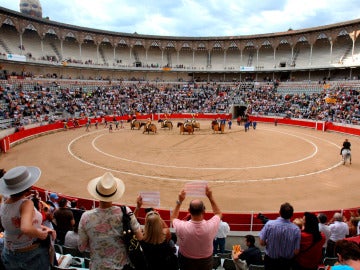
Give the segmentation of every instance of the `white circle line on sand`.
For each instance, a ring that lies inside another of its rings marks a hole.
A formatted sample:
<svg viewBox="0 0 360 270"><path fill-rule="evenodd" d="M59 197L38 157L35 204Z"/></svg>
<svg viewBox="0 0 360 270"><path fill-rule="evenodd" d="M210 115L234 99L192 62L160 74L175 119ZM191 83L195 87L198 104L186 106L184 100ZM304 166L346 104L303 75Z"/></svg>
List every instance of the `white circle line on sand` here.
<svg viewBox="0 0 360 270"><path fill-rule="evenodd" d="M112 158L124 161L153 167L172 168L178 169L201 170L215 170L219 171L224 170L238 170L259 169L283 166L298 163L313 158L317 154L318 150L317 145L310 141L299 136L292 134L280 131L268 130L268 131L281 133L290 136L292 136L305 141L313 146L314 150L312 154L301 159L296 160L288 162L266 165L259 166L237 167L197 167L183 166L167 165L151 163L128 159L113 155L105 152L98 148L95 144L97 139L107 134L102 134L96 137L92 141L92 146L95 150L104 155Z"/></svg>
<svg viewBox="0 0 360 270"><path fill-rule="evenodd" d="M74 154L71 150L71 145L81 138L90 135L86 134L78 137L72 140L68 145L68 151L71 156L81 162L88 165L102 169L126 175L135 176L140 177L167 181L180 182L203 181L205 179L195 179L173 178L156 176L152 176L134 173L117 170L97 165L80 158ZM310 176L332 170L342 164L341 160L340 162L329 167L324 169L304 174L289 176L269 178L253 179L226 180L209 180L209 182L216 183L240 183L259 182L276 181L281 180L292 179ZM333 144L333 143L327 140L320 139L329 142ZM310 136L310 137L318 138L314 136ZM101 131L95 131L98 132L103 132ZM95 133L94 131L90 133Z"/></svg>

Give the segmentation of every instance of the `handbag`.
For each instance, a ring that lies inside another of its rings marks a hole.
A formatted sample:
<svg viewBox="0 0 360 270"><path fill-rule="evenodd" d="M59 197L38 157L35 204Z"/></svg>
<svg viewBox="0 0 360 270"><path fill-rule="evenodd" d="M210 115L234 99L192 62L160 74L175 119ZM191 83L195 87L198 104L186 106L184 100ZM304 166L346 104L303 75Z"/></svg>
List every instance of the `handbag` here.
<svg viewBox="0 0 360 270"><path fill-rule="evenodd" d="M131 227L131 216L134 214L131 212L128 213L125 206L121 206L122 211L123 215L122 221L123 223L123 233L122 238L125 244L128 256L131 262L135 269L136 270L147 270L147 265L144 254L139 241L136 237Z"/></svg>

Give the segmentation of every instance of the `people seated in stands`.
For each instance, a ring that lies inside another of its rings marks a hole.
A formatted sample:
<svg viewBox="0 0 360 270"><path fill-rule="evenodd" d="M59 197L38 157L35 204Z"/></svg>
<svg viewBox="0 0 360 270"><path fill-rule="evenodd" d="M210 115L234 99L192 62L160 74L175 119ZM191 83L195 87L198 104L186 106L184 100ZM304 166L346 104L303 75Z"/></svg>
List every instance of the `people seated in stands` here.
<svg viewBox="0 0 360 270"><path fill-rule="evenodd" d="M78 88L81 83L76 81L71 85L69 91L69 85L64 86L60 83L55 86L61 89L54 93L49 90L45 96L38 95L38 91L28 91L26 95L20 99L17 98L20 91L14 82L15 91L10 91L4 96L5 102L3 113L7 118L18 119L18 123L24 124L24 118L32 118L32 120L39 121L41 115L53 114L59 111L57 104L63 104L63 110L71 114L86 111L90 114L103 110L103 105L110 103L112 99L117 100L119 104L127 104L120 108L109 104L109 110L115 111L120 115L128 114L141 103L140 113L148 114L153 113L153 108L144 104L157 102L162 108L156 108L157 112L166 111L181 113L191 113L195 112L212 113L217 112L218 105L224 106L224 112L228 112L233 101L225 97L231 96L239 90L236 84L233 89L222 85L215 85L199 86L200 92L194 92L189 96L183 91L177 91L176 85L170 85L156 95L138 95L158 88L155 84L135 84L103 87L104 95L97 95L97 88L88 97L72 94L71 90ZM248 114L286 114L291 118L297 118L354 124L359 124L357 109L359 101L353 93L344 88L331 90L337 104L325 103L327 93L305 94L301 95L295 94L279 95L276 86L265 85L259 89L251 87L244 89L243 98L238 98L244 102L249 102ZM197 104L192 103L192 99L205 100ZM321 99L321 106L312 106ZM40 90L44 85L34 85ZM222 96L218 93L228 93ZM23 88L29 85L24 83ZM217 91L218 86L222 91ZM289 108L288 104L294 105Z"/></svg>
<svg viewBox="0 0 360 270"><path fill-rule="evenodd" d="M157 211L151 211L146 214L144 229L144 234L142 242L141 240L141 245L143 249L148 266L148 270L176 270L179 268L178 263L177 256L175 255L176 251L175 245L172 241L170 236L170 231L168 227L164 227L164 222L160 215Z"/></svg>
<svg viewBox="0 0 360 270"><path fill-rule="evenodd" d="M64 246L73 248L77 249L78 247L78 242L79 238L78 231L78 223L77 223L73 226L73 230L71 230L67 231L67 232L64 239Z"/></svg>
<svg viewBox="0 0 360 270"><path fill-rule="evenodd" d="M50 209L53 213L59 206L58 202L59 198L57 194L53 192L49 196L49 200L46 201L47 204L50 205Z"/></svg>
<svg viewBox="0 0 360 270"><path fill-rule="evenodd" d="M256 246L255 245L255 237L252 235L246 235L245 238L245 243L247 247L248 248L244 250L240 249L239 251L233 250L232 253L232 258L234 261L237 270L243 270L247 269L250 265L263 265L264 263L261 250Z"/></svg>
<svg viewBox="0 0 360 270"><path fill-rule="evenodd" d="M73 213L74 218L75 222L75 224L79 224L79 222L83 213L85 212L85 209L81 209L77 207L78 201L76 200L72 200L70 203L70 209Z"/></svg>
<svg viewBox="0 0 360 270"><path fill-rule="evenodd" d="M73 214L73 213L67 205L68 201L66 198L61 198L59 202L59 208L54 211L53 218L54 216L53 221L54 225L57 235L58 243L62 245L64 244L65 236L68 231L73 229L73 227L75 224L75 220Z"/></svg>
<svg viewBox="0 0 360 270"><path fill-rule="evenodd" d="M360 269L360 248L358 244L354 242L345 240L340 240L335 243L335 252L333 252L337 255L338 259L340 265L336 265L331 267L332 270L356 270ZM347 266L347 268L346 268L342 266Z"/></svg>
<svg viewBox="0 0 360 270"><path fill-rule="evenodd" d="M317 270L319 265L322 260L322 248L325 242L325 235L319 231L319 224L317 216L313 213L305 212L304 215L304 225L303 229L301 233L300 248L299 253L295 257L294 263L292 267L293 270Z"/></svg>

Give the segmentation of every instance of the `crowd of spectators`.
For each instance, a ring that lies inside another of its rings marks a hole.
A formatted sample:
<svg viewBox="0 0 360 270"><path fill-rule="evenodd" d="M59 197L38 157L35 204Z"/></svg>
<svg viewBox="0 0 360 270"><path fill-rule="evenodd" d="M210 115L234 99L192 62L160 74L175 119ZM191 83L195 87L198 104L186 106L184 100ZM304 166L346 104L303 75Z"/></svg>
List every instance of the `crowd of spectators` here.
<svg viewBox="0 0 360 270"><path fill-rule="evenodd" d="M23 81L19 82L1 81L0 86L0 119L12 119L15 125L28 123L25 121L36 122L52 119L57 115L62 118L83 116L92 117L99 117L105 115L127 115L136 112L141 114L162 113L229 113L233 104L247 106L247 114L276 116L333 122L358 125L360 118L358 89L336 87L324 90L318 93L281 93L277 91L277 84L269 82L258 85L253 82L225 84L219 83L195 83L187 84L147 82L141 81L95 84L91 87L82 85L81 81L71 84L59 80L59 82L29 82Z"/></svg>

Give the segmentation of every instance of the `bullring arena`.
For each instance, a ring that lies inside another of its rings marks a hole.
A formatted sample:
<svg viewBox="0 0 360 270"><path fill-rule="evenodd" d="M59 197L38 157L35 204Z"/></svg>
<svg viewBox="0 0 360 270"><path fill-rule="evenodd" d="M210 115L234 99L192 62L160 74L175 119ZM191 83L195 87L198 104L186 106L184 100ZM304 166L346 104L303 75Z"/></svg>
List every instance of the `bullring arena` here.
<svg viewBox="0 0 360 270"><path fill-rule="evenodd" d="M161 203L159 208L170 209L174 206L177 195L187 181L206 180L211 187L221 208L225 212L247 213L252 212L276 212L280 204L286 201L291 202L297 212L309 210L313 211L351 208L358 205L357 199L360 186L358 178L360 168L358 159L360 148L358 137L336 133L324 132L312 129L266 123L258 123L257 128L245 132L243 125L239 126L235 123L230 130L226 128L224 134L214 134L210 127L210 121L201 120L201 129L190 135L180 135L176 125L173 130L161 129L159 125L157 134L143 134L142 130L131 130L128 123L124 124L124 128L111 132L101 124L97 130L93 125L87 133L84 127L57 132L29 140L14 147L0 158L0 167L9 168L20 165L29 165L38 166L43 170L38 186L47 190L71 196L91 199L86 190L86 185L89 180L109 171L123 180L126 186L126 192L120 203L134 205L138 192L149 191L160 191ZM352 144L353 165L343 165L339 153L341 145L346 137ZM186 210L186 202L182 210Z"/></svg>
<svg viewBox="0 0 360 270"><path fill-rule="evenodd" d="M297 213L305 211L328 211L329 218L333 211L348 211L358 207L359 144L360 40L360 19L310 28L258 35L213 37L180 37L119 33L103 30L91 29L27 15L0 7L0 129L15 140L7 152L1 154L0 167L7 169L20 165L33 165L42 168L42 176L37 186L47 191L54 191L66 196L91 200L86 190L87 182L109 170L126 184L126 193L120 202L134 207L138 193L149 191L161 192L158 208L167 213L163 217L168 220L170 211L174 207L178 192L188 183L194 181L206 181L213 191L221 209L226 213L234 214L233 221L240 225L240 216L261 212L276 215L280 204L286 201L292 203ZM233 118L232 130L226 128L224 134L214 134L210 127L210 119L198 119L202 127L193 134L180 134L175 124L185 118L170 119L174 122L173 130L163 130L154 118L159 130L156 134L143 134L141 130L131 130L127 122L124 129L110 131L103 126L86 131L84 126L64 130L61 125L50 132L44 132L40 124L45 117L61 122L72 118L109 116L115 115L125 117L136 113L143 115L167 113L178 114L227 114ZM325 131L307 125L300 127L294 122L290 124L258 121L258 127L245 132L243 125L238 126L234 120L245 115L268 115L278 119L291 119L334 124L336 128ZM339 153L345 137L352 143L353 164L343 165ZM40 129L40 135L26 137L29 122ZM13 133L19 124L25 124L25 132ZM151 107L146 99L156 98L158 107ZM185 214L190 196L181 208ZM117 97L109 102L109 98L113 94ZM79 106L67 105L79 101ZM0 142L6 142L5 137L1 136ZM249 217L245 222L256 222ZM98 99L88 100L96 94ZM211 208L204 197L207 209Z"/></svg>

